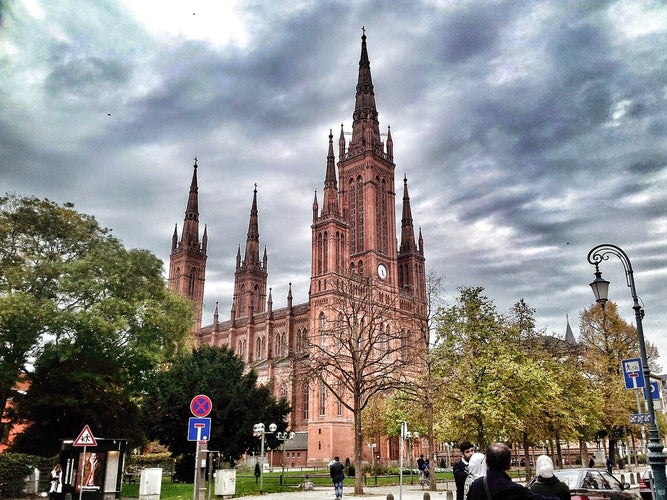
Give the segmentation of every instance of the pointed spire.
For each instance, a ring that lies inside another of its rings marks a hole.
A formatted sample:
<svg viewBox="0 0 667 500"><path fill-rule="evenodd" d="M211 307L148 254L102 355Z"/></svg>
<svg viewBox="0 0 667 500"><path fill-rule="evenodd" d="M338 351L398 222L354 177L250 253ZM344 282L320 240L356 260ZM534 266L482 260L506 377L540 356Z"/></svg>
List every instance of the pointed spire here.
<svg viewBox="0 0 667 500"><path fill-rule="evenodd" d="M567 323L565 337L565 341L571 344L575 344L576 342L573 332L569 323L569 317L566 312L566 321Z"/></svg>
<svg viewBox="0 0 667 500"><path fill-rule="evenodd" d="M353 115L353 131L350 143L351 150L355 146L364 145L363 149L374 149L374 146L380 143L379 125L372 80L369 60L366 43L365 27L363 29L361 53L359 64L359 70L358 81L356 89L356 98L355 109Z"/></svg>
<svg viewBox="0 0 667 500"><path fill-rule="evenodd" d="M271 313L272 311L273 302L272 295L272 288L269 288L268 301L268 312Z"/></svg>
<svg viewBox="0 0 667 500"><path fill-rule="evenodd" d="M404 184L402 218L402 227L400 248L400 252L418 251L415 245L413 222L407 183L407 176L404 176Z"/></svg>
<svg viewBox="0 0 667 500"><path fill-rule="evenodd" d="M387 156L389 161L393 163L393 140L391 134L391 130L390 126L388 126L387 139L387 147L386 145L387 151Z"/></svg>
<svg viewBox="0 0 667 500"><path fill-rule="evenodd" d="M424 251L424 241L422 235L422 229L420 226L419 231L418 241L419 247L419 252L423 257Z"/></svg>
<svg viewBox="0 0 667 500"><path fill-rule="evenodd" d="M172 238L172 253L177 247L178 241L177 224L175 224L175 227L174 232Z"/></svg>
<svg viewBox="0 0 667 500"><path fill-rule="evenodd" d="M244 266L247 268L254 268L258 267L260 262L259 257L259 238L258 221L257 198L257 185L255 182L252 205L250 215L245 252Z"/></svg>
<svg viewBox="0 0 667 500"><path fill-rule="evenodd" d="M238 247L236 259L236 270L238 270L241 266L241 259L240 244Z"/></svg>
<svg viewBox="0 0 667 500"><path fill-rule="evenodd" d="M193 170L193 174L189 194L188 202L186 210L186 219L191 219L198 220L198 193L197 170L198 166L197 161L197 157L195 157L194 161Z"/></svg>
<svg viewBox="0 0 667 500"><path fill-rule="evenodd" d="M202 252L206 254L208 240L207 229L207 225L205 225L205 226L202 239Z"/></svg>
<svg viewBox="0 0 667 500"><path fill-rule="evenodd" d="M287 300L287 308L291 310L293 306L292 284L290 281L289 286Z"/></svg>
<svg viewBox="0 0 667 500"><path fill-rule="evenodd" d="M315 190L313 203L312 207L313 219L313 223L317 222L319 208L317 196L317 191Z"/></svg>
<svg viewBox="0 0 667 500"><path fill-rule="evenodd" d="M215 303L215 307L213 316L214 320L214 325L217 326L219 322L219 304L217 300Z"/></svg>
<svg viewBox="0 0 667 500"><path fill-rule="evenodd" d="M346 143L344 135L344 128L342 122L341 125L341 129L339 139L339 161L344 159L345 157L345 149Z"/></svg>
<svg viewBox="0 0 667 500"><path fill-rule="evenodd" d="M339 214L338 196L335 161L333 149L333 135L332 130L330 130L329 139L329 146L328 151L326 173L324 185L324 191L322 216L337 215Z"/></svg>
<svg viewBox="0 0 667 500"><path fill-rule="evenodd" d="M181 241L181 245L183 249L190 249L199 246L198 223L199 219L198 204L198 194L197 171L198 166L196 157L195 157L192 177L185 217Z"/></svg>

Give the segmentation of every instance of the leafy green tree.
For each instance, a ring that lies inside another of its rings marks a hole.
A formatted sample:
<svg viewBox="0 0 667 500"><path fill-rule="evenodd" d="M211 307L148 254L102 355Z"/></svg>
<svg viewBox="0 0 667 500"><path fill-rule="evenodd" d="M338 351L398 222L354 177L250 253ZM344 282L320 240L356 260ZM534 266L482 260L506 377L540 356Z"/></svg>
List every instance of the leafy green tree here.
<svg viewBox="0 0 667 500"><path fill-rule="evenodd" d="M269 387L257 386L257 376L254 370L246 373L244 362L227 347L216 347L205 345L189 353L181 355L166 369L155 376L150 393L146 395L144 403L144 424L149 430L149 436L168 446L173 455L194 455L195 448L194 443L187 440L188 420L191 416L190 403L196 395L205 394L212 400L211 423L211 433L208 448L220 451L232 464L239 459L246 450L259 450L259 441L253 434L253 424L264 423L267 428L270 423L276 423L279 432L286 429L286 415L292 410L285 399L277 401L271 396ZM278 448L279 442L272 434L266 434L267 447Z"/></svg>
<svg viewBox="0 0 667 500"><path fill-rule="evenodd" d="M79 213L69 203L61 206L45 199L8 195L0 198L0 371L0 404L5 404L16 381L26 374L36 390L19 401L17 417L32 423L20 441L23 448L34 450L56 416L75 424L80 430L87 422L75 420L64 402L74 397L67 382L89 370L98 372L99 376L90 375L89 385L105 393L105 397L118 396L118 401L107 400L106 407L89 392L78 396L77 406L88 407L96 413L113 412L109 404L136 404L151 371L177 353L186 345L192 322L192 305L167 289L162 273L162 262L146 250L128 250L91 216ZM51 398L62 403L46 415L39 409L47 407L39 398ZM101 424L94 431L98 436L122 431ZM55 438L72 437L67 428L50 428ZM62 375L61 384L52 384L49 369ZM114 370L113 377L107 377L106 364ZM41 453L53 453L48 444ZM34 374L28 361L34 364Z"/></svg>
<svg viewBox="0 0 667 500"><path fill-rule="evenodd" d="M637 412L636 401L633 392L625 389L621 363L623 359L639 357L639 349L636 328L628 323L619 316L616 304L609 301L602 307L597 303L582 312L580 327L581 333L580 340L585 350L584 369L591 379L591 387L602 396L602 428L599 434L608 436L609 456L613 458L616 454L616 442L624 436L629 426L630 413Z"/></svg>

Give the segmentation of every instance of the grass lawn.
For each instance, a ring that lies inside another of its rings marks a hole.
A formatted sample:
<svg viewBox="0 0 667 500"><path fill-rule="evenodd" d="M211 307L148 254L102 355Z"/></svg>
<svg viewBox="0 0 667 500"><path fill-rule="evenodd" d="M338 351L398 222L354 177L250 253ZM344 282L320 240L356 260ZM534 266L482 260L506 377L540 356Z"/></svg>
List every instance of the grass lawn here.
<svg viewBox="0 0 667 500"><path fill-rule="evenodd" d="M298 491L296 486L302 482L306 473L315 486L333 486L327 470L319 471L286 471L281 485L280 476L280 471L265 473L263 479L263 492L268 493L287 491ZM161 486L161 500L192 500L194 484L178 483L173 483L166 477ZM236 475L236 497L259 494L259 482L256 482L254 475L240 471ZM373 476L367 478L365 482L368 486L383 485L397 485L399 480L398 476ZM139 498L139 483L128 483L123 485L121 493L122 498ZM451 473L437 473L438 481L452 480ZM354 478L345 478L345 486L353 486ZM405 475L403 479L404 484L409 484L411 476ZM416 484L418 480L417 476L413 476L412 480Z"/></svg>

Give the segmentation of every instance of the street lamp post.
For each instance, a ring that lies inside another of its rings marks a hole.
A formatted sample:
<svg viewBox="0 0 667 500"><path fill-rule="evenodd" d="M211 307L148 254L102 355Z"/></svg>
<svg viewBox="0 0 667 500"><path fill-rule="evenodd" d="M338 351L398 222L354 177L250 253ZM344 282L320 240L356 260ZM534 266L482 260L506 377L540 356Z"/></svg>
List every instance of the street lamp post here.
<svg viewBox="0 0 667 500"><path fill-rule="evenodd" d="M376 443L368 443L371 453L371 469L374 470L374 466L375 454Z"/></svg>
<svg viewBox="0 0 667 500"><path fill-rule="evenodd" d="M272 433L276 431L277 427L275 423L269 424L269 432L265 431L265 425L262 423L258 423L253 426L253 432L260 437L261 444L260 445L260 494L264 493L263 492L263 475L265 436L268 433Z"/></svg>
<svg viewBox="0 0 667 500"><path fill-rule="evenodd" d="M613 255L619 258L625 270L627 286L630 287L633 301L639 345L645 383L650 383L650 368L648 364L642 321L644 313L637 296L631 263L627 255L620 247L610 244L602 244L591 249L588 255L588 262L595 266L595 280L590 285L597 301L603 308L608 298L609 281L603 279L599 270L599 264ZM665 460L666 456L662 451L663 447L660 440L654 405L649 391L646 399L648 412L650 415L648 455L653 477L656 500L666 500L665 491L666 484L665 475Z"/></svg>
<svg viewBox="0 0 667 500"><path fill-rule="evenodd" d="M285 467L285 442L294 438L296 434L293 432L276 432L276 438L282 442L282 470L280 480L280 484L283 485L283 479Z"/></svg>

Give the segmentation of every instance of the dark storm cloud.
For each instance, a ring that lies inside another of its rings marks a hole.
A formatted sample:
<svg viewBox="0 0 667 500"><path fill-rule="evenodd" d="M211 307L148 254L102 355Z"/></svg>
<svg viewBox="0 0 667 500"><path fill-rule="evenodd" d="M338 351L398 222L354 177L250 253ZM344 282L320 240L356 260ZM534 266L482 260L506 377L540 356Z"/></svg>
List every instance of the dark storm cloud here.
<svg viewBox="0 0 667 500"><path fill-rule="evenodd" d="M428 269L444 277L450 302L459 286L483 286L502 312L523 296L535 308L539 327L561 334L566 310L575 328L577 313L592 302L587 285L593 274L584 258L591 247L604 240L621 245L637 262L647 305L664 302L667 234L667 145L665 141L667 69L665 8L645 2L417 2L241 2L236 6L241 16L230 21L228 12L191 12L182 6L161 4L141 15L142 5L101 2L78 5L34 0L0 5L2 15L0 99L0 187L77 204L77 208L96 216L129 246L147 248L167 261L174 224L182 225L194 158L199 157L200 221L208 226L209 246L205 315L211 315L216 301L228 313L237 246L244 246L254 185L257 181L261 245L267 247L275 308L284 305L290 281L298 304L308 299L313 191L321 198L330 128L337 142L341 122L350 132L359 57L361 27L365 26L381 129L392 126L397 180L407 173L415 226L423 229ZM609 265L618 300L623 296L623 275ZM665 319L653 310L645 326L648 333ZM239 39L212 40L242 24Z"/></svg>

